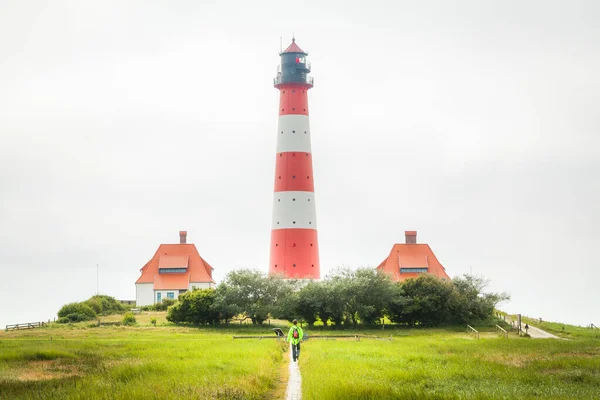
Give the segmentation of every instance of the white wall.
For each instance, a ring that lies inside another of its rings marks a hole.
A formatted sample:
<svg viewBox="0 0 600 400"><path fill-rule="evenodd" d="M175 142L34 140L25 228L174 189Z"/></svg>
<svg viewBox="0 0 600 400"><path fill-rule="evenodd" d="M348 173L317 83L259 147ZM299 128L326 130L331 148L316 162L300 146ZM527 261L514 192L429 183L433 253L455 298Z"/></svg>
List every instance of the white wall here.
<svg viewBox="0 0 600 400"><path fill-rule="evenodd" d="M153 283L141 283L136 285L136 306L152 305L154 302L153 297L154 299Z"/></svg>
<svg viewBox="0 0 600 400"><path fill-rule="evenodd" d="M161 295L161 301L168 298L166 294L170 292L174 293L174 300L178 299L179 295L179 289L173 289L171 290L160 290L154 291L154 303L158 303L158 293L162 294Z"/></svg>

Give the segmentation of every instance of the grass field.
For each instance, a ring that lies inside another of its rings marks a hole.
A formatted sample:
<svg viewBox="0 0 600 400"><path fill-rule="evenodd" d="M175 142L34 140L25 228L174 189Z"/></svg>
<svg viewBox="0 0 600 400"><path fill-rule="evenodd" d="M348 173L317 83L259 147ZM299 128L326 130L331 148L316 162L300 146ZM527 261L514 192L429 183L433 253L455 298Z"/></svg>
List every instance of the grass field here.
<svg viewBox="0 0 600 400"><path fill-rule="evenodd" d="M171 327L112 327L90 328L71 327L67 328L54 328L0 334L0 399L264 399L268 399L280 383L279 375L284 353L275 340L252 341L248 340L232 341L232 335L241 331L251 333L252 327L234 330L218 329L195 329Z"/></svg>
<svg viewBox="0 0 600 400"><path fill-rule="evenodd" d="M272 334L270 326L256 327L249 325L214 328L189 328L170 325L164 320L164 313L146 313L137 316L139 327L92 327L87 323L16 332L0 332L0 399L281 399L285 391L287 354L276 340L233 340L231 335L250 334ZM560 324L557 328L570 340L535 340L511 334L509 339L500 338L493 330L493 323L475 327L482 332L479 341L470 336L460 327L445 329L413 329L357 330L360 335L384 337L389 340L310 339L303 344L300 368L302 374L304 399L523 399L537 398L560 399L600 399L600 339L592 331ZM318 328L304 330L310 335L352 334L356 331L335 331ZM150 325L151 317L157 318L157 328ZM115 316L106 319L115 321L120 318Z"/></svg>
<svg viewBox="0 0 600 400"><path fill-rule="evenodd" d="M538 340L522 338L499 339L488 335L479 340L466 338L465 334L438 330L406 331L389 341L362 340L358 341L330 341L322 340L305 343L300 366L303 376L303 396L304 400L351 399L529 399L533 398L556 399L600 399L600 341L581 338L577 340Z"/></svg>

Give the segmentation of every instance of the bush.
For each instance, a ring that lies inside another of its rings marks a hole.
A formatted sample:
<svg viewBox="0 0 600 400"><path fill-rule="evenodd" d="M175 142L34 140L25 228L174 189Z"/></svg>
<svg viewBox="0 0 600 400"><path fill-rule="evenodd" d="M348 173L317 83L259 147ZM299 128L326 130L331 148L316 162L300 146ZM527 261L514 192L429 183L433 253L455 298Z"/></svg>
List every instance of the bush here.
<svg viewBox="0 0 600 400"><path fill-rule="evenodd" d="M171 322L180 323L182 322L196 324L202 324L218 322L219 318L219 313L214 309L213 305L215 301L215 289L201 289L182 294L176 304L168 309L167 320Z"/></svg>
<svg viewBox="0 0 600 400"><path fill-rule="evenodd" d="M172 299L163 299L162 302L150 305L142 306L141 309L143 311L166 311L170 306L174 305L177 301L178 300Z"/></svg>
<svg viewBox="0 0 600 400"><path fill-rule="evenodd" d="M133 313L131 312L126 312L124 316L122 321L123 325L130 326L135 325L136 323L136 319Z"/></svg>
<svg viewBox="0 0 600 400"><path fill-rule="evenodd" d="M120 313L126 311L126 307L118 302L115 298L110 296L104 295L96 295L83 302L88 305L99 315L108 315Z"/></svg>
<svg viewBox="0 0 600 400"><path fill-rule="evenodd" d="M95 319L97 315L93 309L89 305L85 303L78 303L70 303L65 305L59 310L58 314L59 318L68 318L70 322L75 322L86 321L90 320Z"/></svg>
<svg viewBox="0 0 600 400"><path fill-rule="evenodd" d="M64 317L60 317L59 319L58 317L57 323L61 324L65 324L71 322L69 319L70 318Z"/></svg>
<svg viewBox="0 0 600 400"><path fill-rule="evenodd" d="M153 317L150 319L150 323L154 326L156 326L157 322L157 318Z"/></svg>

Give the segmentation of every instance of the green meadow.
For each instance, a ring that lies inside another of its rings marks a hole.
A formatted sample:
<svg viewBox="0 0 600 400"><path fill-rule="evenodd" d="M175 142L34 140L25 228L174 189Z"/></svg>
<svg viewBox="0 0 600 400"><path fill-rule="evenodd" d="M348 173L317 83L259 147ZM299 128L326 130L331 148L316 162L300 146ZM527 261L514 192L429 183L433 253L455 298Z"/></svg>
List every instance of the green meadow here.
<svg viewBox="0 0 600 400"><path fill-rule="evenodd" d="M274 339L253 339L233 340L232 335L272 335L271 326L236 325L216 328L191 328L174 326L164 321L164 312L138 316L138 326L130 327L117 326L97 327L83 323L16 332L0 332L0 399L283 399L289 358L287 349ZM302 344L301 365L303 399L532 399L598 399L600 393L600 331L559 324L556 329L563 332L564 340L520 338L512 332L507 340L497 335L490 326L476 327L482 331L480 339L475 339L460 327L447 329L399 329L344 331L305 328L310 338ZM361 334L361 339L316 338L315 335L353 334ZM149 325L152 315L158 319L156 327Z"/></svg>
<svg viewBox="0 0 600 400"><path fill-rule="evenodd" d="M103 327L81 329L55 328L6 334L0 334L0 399L241 399L267 399L277 389L280 370L285 353L275 340L232 340L232 334L239 334L239 330L211 329L195 329L171 327ZM243 333L250 333L248 328Z"/></svg>

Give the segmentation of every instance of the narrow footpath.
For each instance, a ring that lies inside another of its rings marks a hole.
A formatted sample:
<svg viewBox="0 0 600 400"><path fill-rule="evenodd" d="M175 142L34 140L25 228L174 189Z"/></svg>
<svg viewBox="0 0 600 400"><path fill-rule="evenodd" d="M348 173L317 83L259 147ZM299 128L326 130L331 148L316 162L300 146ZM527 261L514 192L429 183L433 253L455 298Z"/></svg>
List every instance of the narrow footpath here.
<svg viewBox="0 0 600 400"><path fill-rule="evenodd" d="M527 331L531 338L535 338L544 339L548 338L555 339L559 339L559 337L536 327L529 325L529 329ZM526 324L522 323L522 331L525 331L525 325Z"/></svg>
<svg viewBox="0 0 600 400"><path fill-rule="evenodd" d="M527 331L531 338L538 339L560 339L560 337L556 336L539 328L529 325L529 329ZM518 324L511 319L507 319L507 322L514 326L516 328ZM522 322L521 326L521 330L526 333L525 325L527 324Z"/></svg>
<svg viewBox="0 0 600 400"><path fill-rule="evenodd" d="M292 349L290 344L289 371L289 378L286 393L285 400L301 400L302 396L301 389L301 376L300 371L298 366L298 362L293 362L292 355Z"/></svg>

